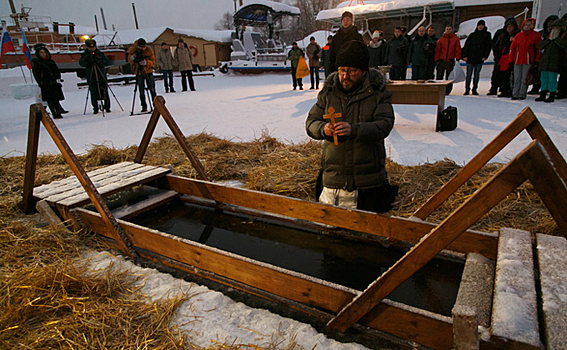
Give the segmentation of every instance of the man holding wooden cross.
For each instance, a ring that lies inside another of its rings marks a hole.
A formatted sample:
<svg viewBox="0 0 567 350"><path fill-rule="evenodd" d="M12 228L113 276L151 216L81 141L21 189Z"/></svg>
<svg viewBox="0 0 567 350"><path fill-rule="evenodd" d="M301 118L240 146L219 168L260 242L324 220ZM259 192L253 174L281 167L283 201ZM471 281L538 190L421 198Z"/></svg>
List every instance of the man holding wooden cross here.
<svg viewBox="0 0 567 350"><path fill-rule="evenodd" d="M394 114L391 102L391 92L386 90L385 79L381 73L373 69L369 70L369 57L366 45L359 41L350 41L343 46L336 59L338 71L330 74L318 96L317 102L311 109L306 121L307 135L318 140L325 140L323 147L322 166L318 183L322 189L317 195L317 199L324 203L377 212L389 211L397 193L397 186L392 186L388 183L385 165L386 157L384 140L393 128Z"/></svg>

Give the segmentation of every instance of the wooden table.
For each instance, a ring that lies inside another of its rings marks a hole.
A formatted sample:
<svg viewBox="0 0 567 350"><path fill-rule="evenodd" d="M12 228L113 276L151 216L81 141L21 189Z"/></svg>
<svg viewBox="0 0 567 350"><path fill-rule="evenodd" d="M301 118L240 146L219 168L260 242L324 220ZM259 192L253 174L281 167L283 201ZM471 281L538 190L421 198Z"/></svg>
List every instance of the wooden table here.
<svg viewBox="0 0 567 350"><path fill-rule="evenodd" d="M437 105L437 115L438 119L445 107L445 97L446 87L454 81L450 80L436 81L427 82L409 81L392 81L386 84L387 89L392 92L392 104L403 104L426 105Z"/></svg>

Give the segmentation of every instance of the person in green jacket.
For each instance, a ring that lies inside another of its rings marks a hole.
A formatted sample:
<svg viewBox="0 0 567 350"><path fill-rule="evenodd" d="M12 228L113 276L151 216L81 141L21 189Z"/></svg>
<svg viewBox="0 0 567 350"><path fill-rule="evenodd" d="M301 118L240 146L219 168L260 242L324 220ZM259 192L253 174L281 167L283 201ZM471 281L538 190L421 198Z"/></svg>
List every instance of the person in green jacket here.
<svg viewBox="0 0 567 350"><path fill-rule="evenodd" d="M295 91L298 85L300 90L303 90L302 78L296 78L296 73L299 61L301 57L304 57L304 52L299 48L297 42L292 42L292 48L289 52L287 57L291 63L291 71L293 87Z"/></svg>
<svg viewBox="0 0 567 350"><path fill-rule="evenodd" d="M341 49L336 60L338 71L333 73L327 78L314 106L310 109L306 122L306 131L311 138L324 141L320 177L321 191L316 195L319 202L375 212L384 212L390 210L397 193L397 187L389 185L385 168L386 156L384 141L394 126L394 111L391 103L392 93L386 89L386 80L380 72L374 69L369 69L369 55L366 45L359 41L351 41ZM330 122L329 115L335 112L336 123ZM334 143L335 135L338 142Z"/></svg>
<svg viewBox="0 0 567 350"><path fill-rule="evenodd" d="M110 66L110 61L107 56L98 49L96 45L96 41L92 39L89 39L85 41L86 50L82 54L79 63L81 66L86 67L86 77L89 88L91 103L93 107L93 114L97 114L99 111L99 103L102 101L101 105L107 113L110 112L110 100L108 91L106 66Z"/></svg>

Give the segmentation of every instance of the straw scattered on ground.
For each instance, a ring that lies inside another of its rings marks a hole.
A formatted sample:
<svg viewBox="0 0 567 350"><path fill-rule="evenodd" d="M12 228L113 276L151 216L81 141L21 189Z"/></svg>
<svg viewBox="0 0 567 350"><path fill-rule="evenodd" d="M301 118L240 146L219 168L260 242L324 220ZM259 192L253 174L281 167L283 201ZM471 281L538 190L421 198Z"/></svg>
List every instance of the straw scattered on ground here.
<svg viewBox="0 0 567 350"><path fill-rule="evenodd" d="M93 246L93 242L84 235L48 228L37 228L37 216L24 216L21 210L25 157L0 158L0 309L0 348L62 348L85 349L95 347L114 349L137 349L148 348L161 349L194 348L187 339L168 328L169 320L175 309L183 300L179 298L151 304L132 288L132 277L127 275L102 275L85 278L85 267L72 262L86 245ZM317 172L320 166L321 144L314 141L297 144L284 144L266 134L251 142L234 142L203 133L187 138L212 180L241 180L249 188L314 201L314 189ZM391 162L387 163L390 182L400 186L400 194L390 215L409 217L446 182L458 172L461 167L448 159L431 164L416 166L404 166ZM549 234L560 235L559 229L531 185L526 182L474 225L473 229L492 231L505 226ZM155 140L150 146L144 159L146 165L172 165L179 175L196 178L197 174L173 137L164 137ZM429 217L427 221L440 222L459 206L501 168L502 164L487 165L442 206ZM78 157L87 171L134 158L137 148L116 149L108 146L94 145L88 153ZM60 155L43 155L38 158L35 186L45 184L73 175ZM272 349L301 350L295 343L276 343L261 347L235 343L233 344L213 344L209 349Z"/></svg>

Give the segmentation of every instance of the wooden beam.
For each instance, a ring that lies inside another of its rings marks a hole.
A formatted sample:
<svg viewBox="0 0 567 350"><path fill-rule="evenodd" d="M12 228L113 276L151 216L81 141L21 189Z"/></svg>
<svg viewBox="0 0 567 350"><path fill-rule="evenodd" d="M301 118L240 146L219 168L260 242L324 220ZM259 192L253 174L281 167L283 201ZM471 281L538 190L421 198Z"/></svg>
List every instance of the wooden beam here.
<svg viewBox="0 0 567 350"><path fill-rule="evenodd" d="M40 127L40 122L42 113L40 103L30 105L29 119L28 138L26 156L25 172L24 176L23 193L23 209L24 213L29 214L33 212L35 205L35 200L33 197L33 189L35 181L35 176L37 161Z"/></svg>
<svg viewBox="0 0 567 350"><path fill-rule="evenodd" d="M189 159L191 163L197 172L200 178L204 180L210 181L210 179L206 173L205 169L200 161L191 148L181 130L176 123L173 118L169 111L165 106L165 99L161 96L157 96L154 100L154 105L164 119L167 124L172 132L174 136Z"/></svg>
<svg viewBox="0 0 567 350"><path fill-rule="evenodd" d="M565 160L543 127L536 118L526 129L532 138L533 139L537 139L543 147L549 158L552 162L554 167L561 178L567 183L567 164Z"/></svg>
<svg viewBox="0 0 567 350"><path fill-rule="evenodd" d="M526 177L523 173L520 165L524 160L526 155L533 151L537 146L535 141L496 174L484 185L479 189L464 203L389 269L366 289L363 293L359 295L343 308L335 318L329 322L328 326L339 331L344 332L371 310L389 294L465 231L470 226L507 196L511 192L525 181Z"/></svg>
<svg viewBox="0 0 567 350"><path fill-rule="evenodd" d="M162 256L236 281L285 298L329 311L336 312L357 294L354 290L318 279L246 258L198 243L120 220L117 220L123 229L130 236L135 247L153 252ZM433 348L448 350L452 348L452 324L450 318L398 303L383 301L375 313L365 318L364 324L389 333L404 339L408 339ZM74 211L88 230L113 239L99 214L79 208ZM67 214L69 219L74 220L72 216ZM388 315L387 319L379 316Z"/></svg>
<svg viewBox="0 0 567 350"><path fill-rule="evenodd" d="M434 211L461 186L466 182L520 133L536 120L535 116L529 107L526 107L516 118L489 143L450 180L445 184L421 207L412 216L424 220Z"/></svg>
<svg viewBox="0 0 567 350"><path fill-rule="evenodd" d="M526 155L524 160L521 164L524 173L529 180L555 220L563 235L567 238L567 187L565 182L565 178L562 179L558 172L558 168L553 167L557 164L552 164L549 160L548 155L543 146L538 142L535 146L533 151Z"/></svg>
<svg viewBox="0 0 567 350"><path fill-rule="evenodd" d="M160 193L140 202L112 212L115 218L125 220L132 217L140 214L147 211L169 202L179 197L179 193L172 191L165 191L167 192Z"/></svg>
<svg viewBox="0 0 567 350"><path fill-rule="evenodd" d="M424 235L431 231L437 225L396 217L391 217L359 210L353 210L320 203L311 202L279 195L245 189L228 187L217 184L167 174L166 178L169 184L168 188L184 194L207 198L202 195L201 188L205 187L213 200L225 203L276 214L372 234L398 241L418 243ZM496 258L497 242L497 234L467 231L458 239L447 247L448 249L462 253L475 252L492 259Z"/></svg>
<svg viewBox="0 0 567 350"><path fill-rule="evenodd" d="M134 159L134 163L141 163L144 157L151 140L156 127L159 120L160 115L158 110L154 109L152 113L145 131L141 141Z"/></svg>
<svg viewBox="0 0 567 350"><path fill-rule="evenodd" d="M133 258L137 258L137 253L135 252L128 236L123 232L108 208L104 200L88 176L64 138L49 115L41 105L41 121L57 147L88 195L95 207L102 217L107 229L113 233L114 238L118 243L124 253Z"/></svg>

